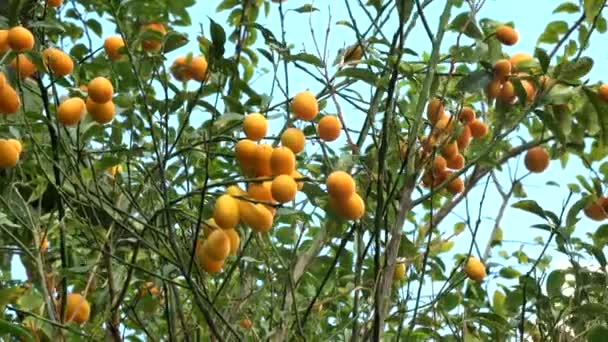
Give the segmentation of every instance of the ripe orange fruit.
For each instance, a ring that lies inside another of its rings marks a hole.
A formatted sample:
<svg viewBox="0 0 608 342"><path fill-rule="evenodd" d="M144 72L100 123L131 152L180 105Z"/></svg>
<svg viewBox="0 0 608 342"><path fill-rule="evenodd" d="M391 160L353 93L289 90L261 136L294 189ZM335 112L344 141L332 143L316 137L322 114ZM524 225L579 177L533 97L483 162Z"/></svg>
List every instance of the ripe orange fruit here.
<svg viewBox="0 0 608 342"><path fill-rule="evenodd" d="M16 26L8 30L7 41L9 46L13 51L18 52L22 52L31 50L34 47L35 41L33 34L27 29L21 26Z"/></svg>
<svg viewBox="0 0 608 342"><path fill-rule="evenodd" d="M295 165L296 161L295 156L291 149L284 147L278 147L273 149L270 160L271 170L273 175L290 175L295 169Z"/></svg>
<svg viewBox="0 0 608 342"><path fill-rule="evenodd" d="M304 146L306 141L306 137L300 129L293 127L286 129L281 135L281 144L286 147L290 149L295 154L302 152L304 150Z"/></svg>
<svg viewBox="0 0 608 342"><path fill-rule="evenodd" d="M433 159L432 168L433 172L440 172L446 169L447 167L447 162L445 158L440 155L438 155Z"/></svg>
<svg viewBox="0 0 608 342"><path fill-rule="evenodd" d="M524 159L524 163L528 171L535 173L540 173L544 171L549 165L550 159L548 152L543 148L538 146L530 149L527 152Z"/></svg>
<svg viewBox="0 0 608 342"><path fill-rule="evenodd" d="M245 134L247 138L253 141L258 141L265 137L267 130L268 125L266 118L262 115L258 113L251 113L244 118L243 125L243 129Z"/></svg>
<svg viewBox="0 0 608 342"><path fill-rule="evenodd" d="M291 201L295 198L297 191L297 184L291 176L285 174L281 174L275 178L272 182L271 187L272 197L280 203L283 203Z"/></svg>
<svg viewBox="0 0 608 342"><path fill-rule="evenodd" d="M161 41L155 38L150 38L142 40L142 47L145 51L154 52L159 52L162 46ZM150 31L155 31L159 33L162 37L167 33L166 29L163 24L155 22L144 25L141 29L141 32Z"/></svg>
<svg viewBox="0 0 608 342"><path fill-rule="evenodd" d="M502 102L507 103L512 103L514 99L515 100L516 96L514 87L511 81L505 81L507 82L503 83L502 87L499 93L499 98Z"/></svg>
<svg viewBox="0 0 608 342"><path fill-rule="evenodd" d="M178 56L174 61L170 69L172 75L177 81L185 82L191 79L187 57L183 56Z"/></svg>
<svg viewBox="0 0 608 342"><path fill-rule="evenodd" d="M600 197L586 208L584 210L585 215L589 218L596 221L600 221L605 220L608 216L608 198L604 196Z"/></svg>
<svg viewBox="0 0 608 342"><path fill-rule="evenodd" d="M245 203L239 208L242 208L241 214L243 219L243 222L249 226L253 230L261 233L269 231L272 227L273 221L273 216L271 212L264 205L260 204L254 204L249 202L242 201L240 202Z"/></svg>
<svg viewBox="0 0 608 342"><path fill-rule="evenodd" d="M21 154L22 150L22 145L20 141L16 139L10 138L11 139L7 139L7 140L10 144L17 152L19 154Z"/></svg>
<svg viewBox="0 0 608 342"><path fill-rule="evenodd" d="M90 315L90 306L87 300L81 295L77 293L71 293L67 295L66 299L65 318L64 316L65 321L69 322L73 321L79 324L85 323L89 319ZM57 303L57 311L62 312L61 304L63 300L59 299Z"/></svg>
<svg viewBox="0 0 608 342"><path fill-rule="evenodd" d="M333 197L337 199L343 199L351 197L355 193L356 189L356 185L354 180L351 175L343 171L334 171L327 177L326 184L328 193Z"/></svg>
<svg viewBox="0 0 608 342"><path fill-rule="evenodd" d="M108 123L112 121L115 115L115 107L114 102L110 101L102 103L98 103L89 97L86 101L86 106L87 112L92 116L93 120L100 124L104 124Z"/></svg>
<svg viewBox="0 0 608 342"><path fill-rule="evenodd" d="M62 77L72 73L73 72L74 64L70 56L62 51L56 48L48 48L43 51L43 60L47 66L55 76Z"/></svg>
<svg viewBox="0 0 608 342"><path fill-rule="evenodd" d="M292 101L291 108L294 114L298 119L306 121L311 121L315 118L319 111L317 99L313 93L307 90L296 94Z"/></svg>
<svg viewBox="0 0 608 342"><path fill-rule="evenodd" d="M106 174L107 172L109 176L114 177L119 173L122 172L122 167L120 164L109 167L106 171Z"/></svg>
<svg viewBox="0 0 608 342"><path fill-rule="evenodd" d="M155 286L156 285L152 282L146 282L141 285L141 286L138 291L139 298L144 296L147 295L155 296L159 294L160 292L159 288Z"/></svg>
<svg viewBox="0 0 608 342"><path fill-rule="evenodd" d="M464 124L466 124L474 120L475 120L476 116L475 111L470 107L463 107L458 116L459 120Z"/></svg>
<svg viewBox="0 0 608 342"><path fill-rule="evenodd" d="M241 168L246 176L252 176L255 172L256 152L258 145L254 142L248 139L243 139L238 142L235 146L235 155L238 163Z"/></svg>
<svg viewBox="0 0 608 342"><path fill-rule="evenodd" d="M243 329L247 329L247 330L251 328L252 327L252 323L250 319L246 318L245 318L241 320L239 324ZM273 0L273 2L278 2L280 1Z"/></svg>
<svg viewBox="0 0 608 342"><path fill-rule="evenodd" d="M207 239L203 242L202 251L208 258L215 261L224 260L230 253L231 246L229 237L224 231L224 229L215 229L208 235Z"/></svg>
<svg viewBox="0 0 608 342"><path fill-rule="evenodd" d="M532 82L531 82L527 80L521 80L522 87L523 87L526 93L526 98L527 102L532 102L534 99L536 90L535 87Z"/></svg>
<svg viewBox="0 0 608 342"><path fill-rule="evenodd" d="M271 163L271 159L273 151L272 146L267 144L261 144L256 147L254 165L255 175L259 177L270 176L272 175Z"/></svg>
<svg viewBox="0 0 608 342"><path fill-rule="evenodd" d="M439 136L450 133L453 129L454 125L453 126L454 120L451 115L443 115L435 124L433 129L435 134L439 135Z"/></svg>
<svg viewBox="0 0 608 342"><path fill-rule="evenodd" d="M520 63L528 61L533 60L533 57L527 54L522 52L517 52L519 53L514 53L510 58L509 60L511 64L512 72L517 71L517 67Z"/></svg>
<svg viewBox="0 0 608 342"><path fill-rule="evenodd" d="M463 151L469 146L472 134L469 125L465 125L464 127L463 125L461 132L457 138L457 143L459 151Z"/></svg>
<svg viewBox="0 0 608 342"><path fill-rule="evenodd" d="M193 79L200 82L204 81L206 76L208 67L208 63L205 57L202 55L193 58L190 64L190 73Z"/></svg>
<svg viewBox="0 0 608 342"><path fill-rule="evenodd" d="M471 132L472 137L476 139L478 139L482 138L486 136L488 132L488 128L486 124L483 122L477 119L476 119L469 123L468 126Z"/></svg>
<svg viewBox="0 0 608 342"><path fill-rule="evenodd" d="M494 63L493 71L494 75L494 79L502 82L506 81L511 73L511 64L509 60L507 59L501 59Z"/></svg>
<svg viewBox="0 0 608 342"><path fill-rule="evenodd" d="M48 251L49 246L49 242L47 238L44 238L41 243L41 244L39 248L40 252L44 253Z"/></svg>
<svg viewBox="0 0 608 342"><path fill-rule="evenodd" d="M295 180L303 178L302 174L296 170L294 170L291 175L291 177ZM304 185L304 181L297 181L297 187L298 191L302 189Z"/></svg>
<svg viewBox="0 0 608 342"><path fill-rule="evenodd" d="M459 170L463 168L465 164L465 159L463 155L461 154L456 154L451 158L447 160L447 165L450 169Z"/></svg>
<svg viewBox="0 0 608 342"><path fill-rule="evenodd" d="M608 102L608 84L603 84L599 86L598 91L598 95L601 100L605 102Z"/></svg>
<svg viewBox="0 0 608 342"><path fill-rule="evenodd" d="M33 75L36 71L36 67L24 54L20 54L11 61L10 65L19 75L22 80Z"/></svg>
<svg viewBox="0 0 608 342"><path fill-rule="evenodd" d="M111 82L107 78L103 77L97 77L93 79L88 83L88 94L90 98L94 101L98 103L104 103L109 101L112 99L113 91L113 87Z"/></svg>
<svg viewBox="0 0 608 342"><path fill-rule="evenodd" d="M84 101L81 98L75 97L66 100L61 103L58 108L56 113L57 121L64 125L69 126L73 126L79 123L83 116L86 110L86 106Z"/></svg>
<svg viewBox="0 0 608 342"><path fill-rule="evenodd" d="M429 121L432 125L434 125L443 117L445 113L444 110L444 106L441 100L437 98L432 98L429 102L427 106L427 117Z"/></svg>
<svg viewBox="0 0 608 342"><path fill-rule="evenodd" d="M495 99L499 96L502 86L502 82L499 80L492 80L486 87L485 92L489 102Z"/></svg>
<svg viewBox="0 0 608 342"><path fill-rule="evenodd" d="M9 84L5 84L5 86L0 89L0 112L6 114L11 114L15 113L19 110L20 106L20 100L18 95L14 88L12 88Z"/></svg>
<svg viewBox="0 0 608 342"><path fill-rule="evenodd" d="M117 35L113 35L106 38L104 42L104 49L107 55L110 60L115 61L121 59L122 57L120 49L125 46L125 43L121 36Z"/></svg>
<svg viewBox="0 0 608 342"><path fill-rule="evenodd" d="M224 264L225 260L215 260L211 259L208 255L204 253L202 246L204 244L198 244L196 252L200 264L202 269L206 272L213 274L219 272L222 268Z"/></svg>
<svg viewBox="0 0 608 342"><path fill-rule="evenodd" d="M240 244L240 237L236 229L227 229L223 232L228 236L230 243L230 254L233 255L238 251Z"/></svg>
<svg viewBox="0 0 608 342"><path fill-rule="evenodd" d="M239 208L237 200L231 196L225 194L217 198L214 209L213 217L218 226L224 229L228 229L233 228L238 224L239 220Z"/></svg>
<svg viewBox="0 0 608 342"><path fill-rule="evenodd" d="M399 281L405 279L406 274L406 270L405 263L397 263L395 266L395 268L393 274L393 281Z"/></svg>
<svg viewBox="0 0 608 342"><path fill-rule="evenodd" d="M271 202L274 201L272 196L271 187L272 181L264 181L266 182L259 183L251 182L248 186L248 190L247 194L249 197L258 201L267 201Z"/></svg>
<svg viewBox="0 0 608 342"><path fill-rule="evenodd" d="M0 168L12 168L16 166L19 159L19 151L15 148L15 144L5 139L0 139Z"/></svg>
<svg viewBox="0 0 608 342"><path fill-rule="evenodd" d="M512 27L505 25L500 25L496 30L496 37L502 44L511 46L518 42L518 34Z"/></svg>
<svg viewBox="0 0 608 342"><path fill-rule="evenodd" d="M47 0L47 5L51 7L56 8L60 6L63 2L63 0Z"/></svg>
<svg viewBox="0 0 608 342"><path fill-rule="evenodd" d="M244 196L248 193L243 190L237 185L231 185L233 186L229 186L226 190L226 194L233 196Z"/></svg>
<svg viewBox="0 0 608 342"><path fill-rule="evenodd" d="M356 220L362 217L365 211L365 204L362 198L357 193L353 193L353 194L345 199L343 198L336 198L330 195L329 200L330 207L341 217L346 220Z"/></svg>
<svg viewBox="0 0 608 342"><path fill-rule="evenodd" d="M450 143L446 143L441 149L441 155L447 159L451 159L454 156L458 154L458 146L456 141L454 141Z"/></svg>
<svg viewBox="0 0 608 342"><path fill-rule="evenodd" d="M335 141L340 135L341 129L342 127L338 117L334 115L327 115L320 119L317 126L317 133L320 139L328 142Z"/></svg>
<svg viewBox="0 0 608 342"><path fill-rule="evenodd" d="M3 54L9 50L8 37L8 30L0 30L0 54Z"/></svg>
<svg viewBox="0 0 608 342"><path fill-rule="evenodd" d="M463 192L465 188L464 181L460 178L456 178L449 182L447 186L448 191L453 194L455 195Z"/></svg>
<svg viewBox="0 0 608 342"><path fill-rule="evenodd" d="M472 280L477 281L482 281L486 276L486 270L484 264L477 258L472 256L467 259L464 265L464 271L467 276Z"/></svg>

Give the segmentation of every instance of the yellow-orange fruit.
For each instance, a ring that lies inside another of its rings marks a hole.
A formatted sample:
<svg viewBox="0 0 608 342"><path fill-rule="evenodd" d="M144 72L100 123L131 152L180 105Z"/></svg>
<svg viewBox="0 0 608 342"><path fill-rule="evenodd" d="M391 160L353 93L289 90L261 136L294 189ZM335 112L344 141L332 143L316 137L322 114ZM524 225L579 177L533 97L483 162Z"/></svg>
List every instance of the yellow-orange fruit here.
<svg viewBox="0 0 608 342"><path fill-rule="evenodd" d="M393 281L399 281L405 279L406 274L406 270L405 263L397 263L395 266L395 268L393 274Z"/></svg>
<svg viewBox="0 0 608 342"><path fill-rule="evenodd" d="M248 139L243 139L238 142L235 146L235 154L237 161L239 165L246 175L250 176L254 174L256 158L256 152L258 145L254 142Z"/></svg>
<svg viewBox="0 0 608 342"><path fill-rule="evenodd" d="M18 52L22 52L30 50L34 47L35 41L33 34L27 29L21 26L16 26L8 30L7 41L9 46L13 51Z"/></svg>
<svg viewBox="0 0 608 342"><path fill-rule="evenodd" d="M265 144L261 144L256 147L254 165L255 175L261 177L268 176L272 176L271 160L273 149L271 145Z"/></svg>
<svg viewBox="0 0 608 342"><path fill-rule="evenodd" d="M341 129L342 127L338 117L334 115L327 115L320 119L317 126L317 133L320 139L328 142L335 141L340 135Z"/></svg>
<svg viewBox="0 0 608 342"><path fill-rule="evenodd" d="M252 327L252 323L250 319L246 318L243 319L239 322L241 323L239 323L242 328L247 330L251 328ZM280 1L273 0L273 2L278 2Z"/></svg>
<svg viewBox="0 0 608 342"><path fill-rule="evenodd" d="M70 56L62 51L56 48L48 48L43 51L43 59L47 66L50 70L55 76L62 77L68 75L72 73L74 68L74 64Z"/></svg>
<svg viewBox="0 0 608 342"><path fill-rule="evenodd" d="M291 175L294 180L300 179L303 178L302 174L296 170L294 170ZM297 183L297 189L301 191L304 185L304 181L296 181Z"/></svg>
<svg viewBox="0 0 608 342"><path fill-rule="evenodd" d="M462 169L463 168L465 163L465 159L463 155L461 154L456 154L451 158L447 160L447 167L451 169L458 170Z"/></svg>
<svg viewBox="0 0 608 342"><path fill-rule="evenodd" d="M147 51L156 52L160 51L162 44L160 40L152 38L142 40L142 48ZM162 37L167 33L166 29L163 24L159 23L151 23L144 25L141 29L141 33L149 30L158 32Z"/></svg>
<svg viewBox="0 0 608 342"><path fill-rule="evenodd" d="M297 184L294 180L290 175L283 174L276 177L272 182L271 187L272 196L277 202L283 203L291 201L295 198L297 191Z"/></svg>
<svg viewBox="0 0 608 342"><path fill-rule="evenodd" d="M458 137L457 138L457 143L459 151L463 151L469 146L472 134L469 125L464 125L466 126L463 126L461 131Z"/></svg>
<svg viewBox="0 0 608 342"><path fill-rule="evenodd" d="M73 126L79 123L83 116L86 110L86 106L84 101L81 98L75 97L66 100L61 103L57 110L56 117L57 115L57 121L64 125L69 126Z"/></svg>
<svg viewBox="0 0 608 342"><path fill-rule="evenodd" d="M312 121L317 115L319 110L318 106L318 102L315 96L312 92L308 91L304 91L295 95L291 105L291 109L296 117L301 120L308 121Z"/></svg>
<svg viewBox="0 0 608 342"><path fill-rule="evenodd" d="M10 47L9 48L8 39L8 30L0 30L0 54L2 54L8 51Z"/></svg>
<svg viewBox="0 0 608 342"><path fill-rule="evenodd" d="M271 212L264 205L260 204L255 204L248 202L242 201L240 202L245 202L241 207L240 205L243 221L248 226L253 230L261 233L269 231L272 227L273 221L273 216Z"/></svg>
<svg viewBox="0 0 608 342"><path fill-rule="evenodd" d="M20 141L16 139L10 138L11 139L7 139L8 143L16 150L18 154L21 154L22 150L22 145Z"/></svg>
<svg viewBox="0 0 608 342"><path fill-rule="evenodd" d="M106 171L107 172L109 176L114 177L119 173L122 172L122 166L119 164L118 164L108 168Z"/></svg>
<svg viewBox="0 0 608 342"><path fill-rule="evenodd" d="M233 228L238 224L239 220L239 208L238 203L236 199L229 195L225 194L217 198L214 209L213 217L218 226L224 229L228 229Z"/></svg>
<svg viewBox="0 0 608 342"><path fill-rule="evenodd" d="M445 144L441 149L441 155L447 159L445 160L449 159L458 154L458 146L456 141L453 141L453 142Z"/></svg>
<svg viewBox="0 0 608 342"><path fill-rule="evenodd" d="M608 102L608 84L603 84L599 86L598 91L598 95L601 100L605 102Z"/></svg>
<svg viewBox="0 0 608 342"><path fill-rule="evenodd" d="M437 143L436 139L433 135L428 137L423 137L421 140L421 144L423 152L427 154L432 152Z"/></svg>
<svg viewBox="0 0 608 342"><path fill-rule="evenodd" d="M510 58L509 60L511 64L512 72L517 71L517 67L520 63L528 61L533 60L533 57L528 54L521 52L517 52L519 53L514 53Z"/></svg>
<svg viewBox="0 0 608 342"><path fill-rule="evenodd" d="M486 86L485 91L486 95L488 99L488 101L492 101L498 97L500 93L502 86L502 82L499 80L493 80Z"/></svg>
<svg viewBox="0 0 608 342"><path fill-rule="evenodd" d="M584 210L585 215L589 218L596 221L600 221L605 220L608 216L608 198L603 196L602 196L588 206Z"/></svg>
<svg viewBox="0 0 608 342"><path fill-rule="evenodd" d="M236 229L228 229L223 232L228 236L230 243L230 254L233 255L238 251L240 244L240 237Z"/></svg>
<svg viewBox="0 0 608 342"><path fill-rule="evenodd" d="M249 197L258 201L270 201L268 202L274 201L272 196L271 187L272 181L264 181L266 182L257 183L251 182L248 186L248 191L247 193Z"/></svg>
<svg viewBox="0 0 608 342"><path fill-rule="evenodd" d="M98 103L89 97L86 101L86 107L87 111L94 121L100 124L104 124L108 123L112 121L115 115L115 107L114 102L110 101L102 103Z"/></svg>
<svg viewBox="0 0 608 342"><path fill-rule="evenodd" d="M9 114L14 114L19 110L20 106L20 100L18 95L14 88L12 88L9 84L5 84L5 86L0 89L0 113Z"/></svg>
<svg viewBox="0 0 608 342"><path fill-rule="evenodd" d="M19 153L12 143L5 139L0 139L0 168L12 168L16 166L19 159Z"/></svg>
<svg viewBox="0 0 608 342"><path fill-rule="evenodd" d="M36 71L36 67L24 54L19 54L16 58L11 61L10 66L19 74L20 78L24 79L33 75Z"/></svg>
<svg viewBox="0 0 608 342"><path fill-rule="evenodd" d="M272 173L274 175L290 175L295 169L295 156L291 149L284 147L278 147L273 149L270 161Z"/></svg>
<svg viewBox="0 0 608 342"><path fill-rule="evenodd" d="M60 6L63 2L63 0L47 0L47 4L48 6L56 8Z"/></svg>
<svg viewBox="0 0 608 342"><path fill-rule="evenodd" d="M121 36L117 35L113 35L106 38L104 42L104 49L109 59L115 61L121 59L122 55L121 54L120 49L125 46L125 43Z"/></svg>
<svg viewBox="0 0 608 342"><path fill-rule="evenodd" d="M536 90L535 87L532 82L531 82L527 80L521 80L522 87L523 87L526 93L526 98L527 102L532 102L534 99Z"/></svg>
<svg viewBox="0 0 608 342"><path fill-rule="evenodd" d="M202 249L203 244L199 243L197 246L196 253L200 264L202 269L206 272L211 274L219 272L222 268L224 264L224 259L220 260L214 260L210 258L207 254L203 252L203 247Z"/></svg>
<svg viewBox="0 0 608 342"><path fill-rule="evenodd" d="M66 298L66 303L65 314L64 318L66 322L75 322L79 324L85 323L89 319L90 315L90 306L87 300L81 295L77 293L69 293ZM57 302L57 311L62 312L61 304L63 300L59 299Z"/></svg>
<svg viewBox="0 0 608 342"><path fill-rule="evenodd" d="M112 99L113 91L113 87L111 82L107 78L103 77L97 77L93 79L88 83L88 94L90 98L94 101L98 103L104 103L109 101Z"/></svg>
<svg viewBox="0 0 608 342"><path fill-rule="evenodd" d="M499 94L499 99L505 103L511 103L516 97L515 90L513 85L511 81L507 81L503 84Z"/></svg>
<svg viewBox="0 0 608 342"><path fill-rule="evenodd" d="M469 123L468 126L471 132L472 137L476 139L478 139L482 138L486 136L488 132L488 128L486 124L483 122L477 119L476 119Z"/></svg>
<svg viewBox="0 0 608 342"><path fill-rule="evenodd" d="M494 65L493 69L494 79L502 82L506 81L511 73L511 64L509 60L507 59L499 59Z"/></svg>
<svg viewBox="0 0 608 342"><path fill-rule="evenodd" d="M470 107L463 107L458 116L459 120L464 124L466 124L474 120L475 120L476 116L475 111Z"/></svg>
<svg viewBox="0 0 608 342"><path fill-rule="evenodd" d="M3 72L0 71L0 88L2 88L7 84L6 79L6 78Z"/></svg>
<svg viewBox="0 0 608 342"><path fill-rule="evenodd" d="M247 138L253 141L258 141L262 139L266 134L268 125L266 118L262 115L258 113L251 113L244 118L243 125L243 129L245 134Z"/></svg>
<svg viewBox="0 0 608 342"><path fill-rule="evenodd" d="M496 30L496 36L497 38L502 44L511 46L518 42L518 34L512 27L505 25L500 25Z"/></svg>
<svg viewBox="0 0 608 342"><path fill-rule="evenodd" d="M432 98L429 102L427 106L427 117L431 124L434 125L443 117L445 113L444 110L444 106L441 100L437 98Z"/></svg>
<svg viewBox="0 0 608 342"><path fill-rule="evenodd" d="M363 215L365 211L365 203L358 193L354 193L346 199L342 198L336 198L330 195L329 200L330 207L342 218L348 220L355 220L360 219Z"/></svg>
<svg viewBox="0 0 608 342"><path fill-rule="evenodd" d="M445 158L440 155L438 155L433 159L432 168L434 172L440 172L446 169L447 167L447 162Z"/></svg>
<svg viewBox="0 0 608 342"><path fill-rule="evenodd" d="M237 185L232 185L227 188L225 193L232 196L245 196L247 193Z"/></svg>
<svg viewBox="0 0 608 342"><path fill-rule="evenodd" d="M224 260L230 253L230 240L228 236L223 229L215 229L208 235L207 239L203 242L202 251L209 259L217 261L220 260Z"/></svg>
<svg viewBox="0 0 608 342"><path fill-rule="evenodd" d="M49 242L47 238L44 238L41 243L41 244L39 248L40 252L44 253L48 251L49 246Z"/></svg>
<svg viewBox="0 0 608 342"><path fill-rule="evenodd" d="M193 58L190 64L190 75L191 73L193 79L200 82L204 81L204 80L206 76L208 67L208 63L205 57L201 55Z"/></svg>
<svg viewBox="0 0 608 342"><path fill-rule="evenodd" d="M467 260L464 265L464 271L468 278L475 281L479 282L483 280L486 276L486 271L485 267L481 261L478 258L470 256Z"/></svg>
<svg viewBox="0 0 608 342"><path fill-rule="evenodd" d="M524 159L524 163L528 171L535 173L540 173L544 171L549 165L550 159L548 152L543 148L538 146L530 149L527 152Z"/></svg>
<svg viewBox="0 0 608 342"><path fill-rule="evenodd" d="M281 144L286 147L290 149L295 154L302 152L304 149L306 138L304 134L300 129L293 127L286 129L281 135Z"/></svg>
<svg viewBox="0 0 608 342"><path fill-rule="evenodd" d="M450 133L453 129L453 124L454 120L451 115L444 115L435 123L434 128L434 133L439 135L446 134Z"/></svg>
<svg viewBox="0 0 608 342"><path fill-rule="evenodd" d="M329 194L333 197L337 199L343 199L351 197L355 193L356 189L356 185L354 180L351 175L343 171L334 171L327 177L326 184L327 190Z"/></svg>
<svg viewBox="0 0 608 342"><path fill-rule="evenodd" d="M141 285L141 286L138 291L139 296L142 297L146 295L157 296L160 292L159 288L152 282L146 282Z"/></svg>
<svg viewBox="0 0 608 342"><path fill-rule="evenodd" d="M171 65L170 70L172 75L177 81L185 82L191 79L191 75L189 69L189 64L187 58L184 56L177 56Z"/></svg>

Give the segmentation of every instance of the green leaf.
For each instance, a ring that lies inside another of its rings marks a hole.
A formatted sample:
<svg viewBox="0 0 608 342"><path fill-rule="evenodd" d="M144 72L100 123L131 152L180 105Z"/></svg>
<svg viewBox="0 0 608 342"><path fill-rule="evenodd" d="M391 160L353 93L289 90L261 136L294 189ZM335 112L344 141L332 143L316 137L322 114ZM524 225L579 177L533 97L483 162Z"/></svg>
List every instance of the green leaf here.
<svg viewBox="0 0 608 342"><path fill-rule="evenodd" d="M602 8L604 1L602 0L584 0L583 4L585 16L586 21L590 24L593 23L594 19L600 12Z"/></svg>
<svg viewBox="0 0 608 342"><path fill-rule="evenodd" d="M166 53L173 51L181 47L186 45L188 42L187 35L183 34L176 31L169 31L163 39L164 42L163 47L163 51Z"/></svg>
<svg viewBox="0 0 608 342"><path fill-rule="evenodd" d="M544 49L536 47L534 55L538 60L540 65L543 72L547 73L550 63L550 59L548 53Z"/></svg>
<svg viewBox="0 0 608 342"><path fill-rule="evenodd" d="M590 329L589 330L586 336L587 341L590 342L603 342L606 340L606 336L608 336L608 328L604 325L596 324Z"/></svg>
<svg viewBox="0 0 608 342"><path fill-rule="evenodd" d="M378 78L377 75L373 72L367 69L363 68L344 68L336 73L336 77L349 77L361 80L373 86Z"/></svg>
<svg viewBox="0 0 608 342"><path fill-rule="evenodd" d="M543 209L539 206L537 202L533 200L523 200L513 204L512 207L532 213L543 218L546 218L546 216Z"/></svg>
<svg viewBox="0 0 608 342"><path fill-rule="evenodd" d="M577 307L573 309L573 314L578 315L576 314L584 315L590 317L596 318L598 316L602 316L608 314L608 307L602 304L596 303L587 303Z"/></svg>
<svg viewBox="0 0 608 342"><path fill-rule="evenodd" d="M558 79L565 81L577 81L581 78L586 75L590 72L592 68L594 63L593 59L586 57L582 57L575 61L570 62L566 62L560 65L559 64L559 68Z"/></svg>
<svg viewBox="0 0 608 342"><path fill-rule="evenodd" d="M608 144L608 105L599 99L596 93L585 87L582 88L592 106L595 110L600 127L600 140L604 145Z"/></svg>
<svg viewBox="0 0 608 342"><path fill-rule="evenodd" d="M449 29L454 31L463 33L467 36L474 39L483 39L483 33L476 24L474 18L471 18L470 12L463 12L455 17L449 26Z"/></svg>
<svg viewBox="0 0 608 342"><path fill-rule="evenodd" d="M4 335L7 334L13 337L19 337L23 341L31 341L31 342L35 341L32 335L25 329L15 324L13 324L4 320L0 319L0 335Z"/></svg>
<svg viewBox="0 0 608 342"><path fill-rule="evenodd" d="M311 4L306 4L302 6L293 10L299 13L311 13L315 11L320 11Z"/></svg>
<svg viewBox="0 0 608 342"><path fill-rule="evenodd" d="M562 270L553 270L547 278L546 287L547 292L550 297L558 296L562 294L562 287L565 281L565 272Z"/></svg>
<svg viewBox="0 0 608 342"><path fill-rule="evenodd" d="M491 81L493 77L491 73L483 69L481 69L472 72L460 79L456 86L460 91L472 93L481 89L484 89Z"/></svg>
<svg viewBox="0 0 608 342"><path fill-rule="evenodd" d="M564 2L554 9L553 14L560 13L575 13L579 12L580 9L578 5L572 2Z"/></svg>
<svg viewBox="0 0 608 342"><path fill-rule="evenodd" d="M502 277L506 279L513 279L518 277L522 274L520 272L515 269L511 267L504 267L499 271L499 275Z"/></svg>
<svg viewBox="0 0 608 342"><path fill-rule="evenodd" d="M212 40L212 44L214 55L218 57L223 55L225 51L225 47L224 46L226 42L226 34L222 26L217 23L210 18L210 31Z"/></svg>
<svg viewBox="0 0 608 342"><path fill-rule="evenodd" d="M298 53L300 54L290 55L286 56L286 60L289 61L299 61L316 66L320 68L324 68L324 63L317 57L311 54L305 53Z"/></svg>
<svg viewBox="0 0 608 342"><path fill-rule="evenodd" d="M504 305L506 297L504 293L498 290L497 289L494 293L492 303L493 303L493 307L495 312L501 315L504 315L505 311Z"/></svg>

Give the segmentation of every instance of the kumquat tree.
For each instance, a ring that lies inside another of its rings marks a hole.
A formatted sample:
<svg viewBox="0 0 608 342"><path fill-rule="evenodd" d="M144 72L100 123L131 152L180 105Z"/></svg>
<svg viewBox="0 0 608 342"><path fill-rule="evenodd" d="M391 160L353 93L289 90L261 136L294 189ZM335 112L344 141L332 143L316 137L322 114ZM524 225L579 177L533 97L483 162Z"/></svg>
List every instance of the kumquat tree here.
<svg viewBox="0 0 608 342"><path fill-rule="evenodd" d="M605 54L606 0L331 0L0 0L0 341L608 341L608 224L608 85L601 82L608 72Z"/></svg>

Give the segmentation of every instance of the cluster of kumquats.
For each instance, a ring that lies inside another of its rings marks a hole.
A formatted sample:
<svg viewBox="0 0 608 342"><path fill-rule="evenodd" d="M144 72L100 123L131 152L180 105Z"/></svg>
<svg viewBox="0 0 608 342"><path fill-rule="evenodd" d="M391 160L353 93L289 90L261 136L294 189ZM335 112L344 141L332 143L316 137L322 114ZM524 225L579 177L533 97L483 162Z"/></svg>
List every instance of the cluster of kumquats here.
<svg viewBox="0 0 608 342"><path fill-rule="evenodd" d="M245 117L242 128L246 138L238 141L235 147L235 156L243 175L247 180L247 191L235 185L228 187L225 193L216 200L212 218L205 221L203 229L204 238L197 248L197 255L202 268L209 273L219 272L224 264L226 257L238 250L240 238L235 228L239 223L250 227L253 231L263 233L269 231L272 227L277 205L295 200L298 191L304 186L304 178L296 169L296 156L305 149L306 137L300 128L293 127L286 128L280 135L280 146L275 146L259 142L267 136L268 121L261 113L251 113ZM347 220L359 219L365 211L364 201L356 192L355 180L345 171L334 171L327 178L326 184L329 195L329 205L338 215ZM308 122L314 121L319 111L317 100L310 91L304 91L297 94L293 99L291 106L295 119ZM333 115L324 115L316 124L318 139L328 142L336 140L339 136L342 128L339 118ZM187 59L179 58L174 65L178 65Z"/></svg>

